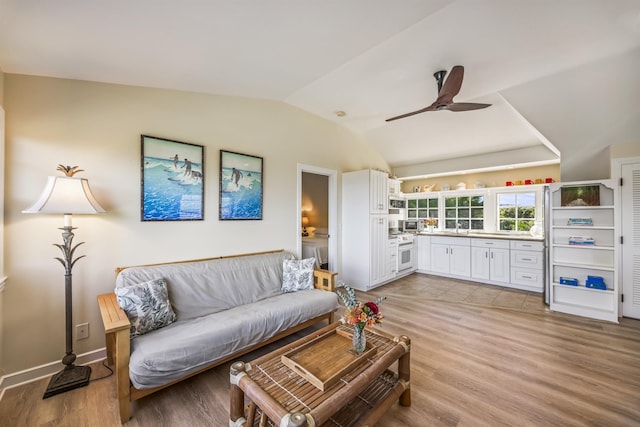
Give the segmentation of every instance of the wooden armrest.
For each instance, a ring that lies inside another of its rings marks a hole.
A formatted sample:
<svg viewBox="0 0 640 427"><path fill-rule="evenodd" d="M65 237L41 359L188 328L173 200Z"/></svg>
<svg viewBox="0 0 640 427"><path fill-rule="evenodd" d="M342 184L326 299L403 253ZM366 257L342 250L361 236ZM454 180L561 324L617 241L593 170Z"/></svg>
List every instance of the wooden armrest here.
<svg viewBox="0 0 640 427"><path fill-rule="evenodd" d="M97 298L100 311L105 331L105 335L107 359L108 365L114 365L114 369L116 378L116 390L121 422L124 424L130 417L130 391L129 370L130 346L130 323L124 311L118 304L116 295L114 293L97 295Z"/></svg>
<svg viewBox="0 0 640 427"><path fill-rule="evenodd" d="M129 330L130 328L130 323L124 311L118 304L116 295L113 293L98 295L98 303L105 331L107 334L119 331L124 329Z"/></svg>
<svg viewBox="0 0 640 427"><path fill-rule="evenodd" d="M314 272L314 287L318 289L334 292L335 290L335 277L338 273L327 270L315 269Z"/></svg>

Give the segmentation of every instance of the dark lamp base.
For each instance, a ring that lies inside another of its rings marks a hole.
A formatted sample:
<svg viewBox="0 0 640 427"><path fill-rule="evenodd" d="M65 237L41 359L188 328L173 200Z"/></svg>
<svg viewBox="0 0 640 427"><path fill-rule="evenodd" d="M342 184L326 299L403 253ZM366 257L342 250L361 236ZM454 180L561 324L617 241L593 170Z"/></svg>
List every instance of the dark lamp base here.
<svg viewBox="0 0 640 427"><path fill-rule="evenodd" d="M91 368L88 366L82 366L68 365L61 371L53 375L47 388L43 396L43 399L77 388L88 385L91 372Z"/></svg>

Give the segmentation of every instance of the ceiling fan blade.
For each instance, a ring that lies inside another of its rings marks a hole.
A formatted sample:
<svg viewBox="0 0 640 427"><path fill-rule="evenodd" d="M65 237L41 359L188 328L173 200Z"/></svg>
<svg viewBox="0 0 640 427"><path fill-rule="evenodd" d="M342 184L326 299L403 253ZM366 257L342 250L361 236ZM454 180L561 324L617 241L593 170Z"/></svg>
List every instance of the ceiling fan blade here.
<svg viewBox="0 0 640 427"><path fill-rule="evenodd" d="M387 119L384 121L388 122L407 117L425 112L430 111L436 111L435 104L433 104L425 108L415 111L407 113Z"/></svg>
<svg viewBox="0 0 640 427"><path fill-rule="evenodd" d="M457 112L461 112L465 111L476 110L486 108L493 104L471 103L450 103L445 109L450 111Z"/></svg>
<svg viewBox="0 0 640 427"><path fill-rule="evenodd" d="M464 75L464 67L460 65L455 65L444 82L442 82L447 71L437 71L434 75L438 83L439 91L436 101L428 107L415 111L390 118L384 121L388 122L418 114L429 111L450 110L448 111L458 112L482 109L491 106L491 104L471 103L456 103L452 100L460 91Z"/></svg>
<svg viewBox="0 0 640 427"><path fill-rule="evenodd" d="M464 74L464 67L459 65L455 65L452 69L445 81L439 93L435 103L439 105L444 105L449 104L453 102L453 98L458 94L461 88L462 83Z"/></svg>

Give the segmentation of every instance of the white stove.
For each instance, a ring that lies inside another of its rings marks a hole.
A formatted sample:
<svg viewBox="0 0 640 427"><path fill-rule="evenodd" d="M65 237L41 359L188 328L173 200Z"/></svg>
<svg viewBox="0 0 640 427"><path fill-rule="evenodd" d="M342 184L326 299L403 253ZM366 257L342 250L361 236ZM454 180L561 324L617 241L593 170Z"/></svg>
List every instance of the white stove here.
<svg viewBox="0 0 640 427"><path fill-rule="evenodd" d="M398 240L398 245L409 243L413 244L415 238L414 234L408 233L401 233L396 236L397 242Z"/></svg>
<svg viewBox="0 0 640 427"><path fill-rule="evenodd" d="M408 233L397 234L396 238L398 243L397 264L398 262L397 268L398 274L411 269L414 267L414 256L415 252L414 247L414 241L415 235Z"/></svg>

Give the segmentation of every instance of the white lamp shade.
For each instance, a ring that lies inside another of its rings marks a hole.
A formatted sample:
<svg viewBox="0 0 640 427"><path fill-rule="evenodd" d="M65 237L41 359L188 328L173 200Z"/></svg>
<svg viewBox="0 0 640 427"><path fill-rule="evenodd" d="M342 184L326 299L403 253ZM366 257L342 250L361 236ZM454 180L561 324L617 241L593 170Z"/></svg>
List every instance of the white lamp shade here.
<svg viewBox="0 0 640 427"><path fill-rule="evenodd" d="M49 176L46 186L39 198L32 206L22 211L24 213L74 214L97 214L106 212L97 201L91 192L87 179L62 176Z"/></svg>

